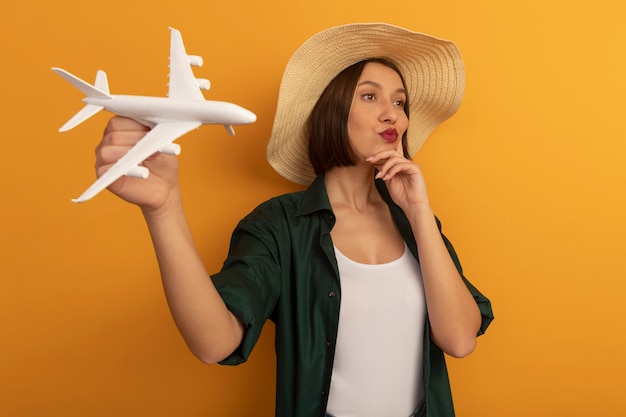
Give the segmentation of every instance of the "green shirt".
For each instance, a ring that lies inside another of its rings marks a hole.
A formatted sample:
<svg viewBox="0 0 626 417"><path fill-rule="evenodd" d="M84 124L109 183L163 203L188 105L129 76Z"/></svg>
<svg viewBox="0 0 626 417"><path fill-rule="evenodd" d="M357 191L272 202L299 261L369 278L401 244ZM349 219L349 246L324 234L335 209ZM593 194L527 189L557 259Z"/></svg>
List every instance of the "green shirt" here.
<svg viewBox="0 0 626 417"><path fill-rule="evenodd" d="M276 417L324 417L326 408L331 378L338 327L341 292L340 278L330 233L335 221L322 176L319 176L307 190L276 197L262 204L240 222L233 233L229 253L221 271L211 277L228 307L245 325L245 334L241 345L222 364L235 365L246 361L259 337L265 321L270 318L276 325L275 347L277 359ZM428 417L454 416L454 412L444 354L430 339L429 323L427 319L424 337L424 359L423 373ZM417 258L417 246L408 221L402 210L390 198L383 181L376 181L379 191L389 206L393 218L412 253ZM479 334L483 333L493 318L489 300L463 278L479 306L483 319ZM449 241L444 236L444 240L457 269L462 273L458 259Z"/></svg>

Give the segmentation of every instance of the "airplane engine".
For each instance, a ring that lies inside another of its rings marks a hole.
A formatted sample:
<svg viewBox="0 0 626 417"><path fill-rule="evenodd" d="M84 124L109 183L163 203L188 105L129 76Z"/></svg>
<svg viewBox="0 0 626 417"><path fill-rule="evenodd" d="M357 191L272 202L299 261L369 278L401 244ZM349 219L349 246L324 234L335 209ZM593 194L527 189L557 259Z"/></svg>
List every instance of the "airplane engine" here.
<svg viewBox="0 0 626 417"><path fill-rule="evenodd" d="M171 143L164 145L160 150L160 152L165 154L178 156L181 152L181 146L177 144L173 143Z"/></svg>
<svg viewBox="0 0 626 417"><path fill-rule="evenodd" d="M149 172L148 168L141 166L137 166L127 170L129 171L125 174L128 176L134 178L139 178L144 179L148 178L149 174Z"/></svg>
<svg viewBox="0 0 626 417"><path fill-rule="evenodd" d="M209 80L208 79L200 78L196 78L197 83L199 88L203 90L209 90L211 86L211 84Z"/></svg>
<svg viewBox="0 0 626 417"><path fill-rule="evenodd" d="M189 64L192 66L194 66L201 67L203 64L203 59L201 56L195 55L188 55Z"/></svg>

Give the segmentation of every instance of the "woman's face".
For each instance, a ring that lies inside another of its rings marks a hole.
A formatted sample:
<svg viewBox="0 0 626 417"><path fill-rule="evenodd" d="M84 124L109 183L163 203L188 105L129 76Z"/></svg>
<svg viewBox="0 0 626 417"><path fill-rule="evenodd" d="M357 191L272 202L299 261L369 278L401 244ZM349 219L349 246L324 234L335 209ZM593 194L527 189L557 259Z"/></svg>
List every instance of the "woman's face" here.
<svg viewBox="0 0 626 417"><path fill-rule="evenodd" d="M380 63L371 62L366 64L357 83L348 120L348 130L351 144L356 154L363 160L383 150L395 149L402 154L402 138L408 126L408 118L404 111L406 99L406 92L399 74L392 69Z"/></svg>

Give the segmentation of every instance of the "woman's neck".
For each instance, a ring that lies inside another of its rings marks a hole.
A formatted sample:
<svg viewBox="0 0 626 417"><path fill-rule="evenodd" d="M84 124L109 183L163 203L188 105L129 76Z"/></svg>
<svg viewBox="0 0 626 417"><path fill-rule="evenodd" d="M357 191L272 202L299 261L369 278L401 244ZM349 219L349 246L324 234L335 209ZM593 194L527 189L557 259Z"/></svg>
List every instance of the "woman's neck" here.
<svg viewBox="0 0 626 417"><path fill-rule="evenodd" d="M369 167L339 167L333 168L325 173L324 180L331 206L335 209L339 207L350 208L360 211L364 209L371 204L378 204L383 201L375 186L373 168Z"/></svg>

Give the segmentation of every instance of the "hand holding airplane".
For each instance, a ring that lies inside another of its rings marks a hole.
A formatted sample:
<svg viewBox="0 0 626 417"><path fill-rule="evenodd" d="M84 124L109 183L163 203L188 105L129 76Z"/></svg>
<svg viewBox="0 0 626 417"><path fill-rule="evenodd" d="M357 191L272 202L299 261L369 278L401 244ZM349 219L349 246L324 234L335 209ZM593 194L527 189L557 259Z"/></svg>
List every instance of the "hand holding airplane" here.
<svg viewBox="0 0 626 417"><path fill-rule="evenodd" d="M208 80L195 78L190 66L201 66L203 61L199 56L187 55L180 32L171 27L169 88L168 97L153 97L110 94L106 73L101 70L97 72L94 86L59 68L51 69L88 96L83 99L86 104L80 111L58 130L62 132L69 130L86 120L103 109L118 115L131 118L151 128L149 132L78 198L71 201L78 203L89 200L124 175L139 178L148 178L149 170L141 165L144 160L157 152L178 155L181 149L180 145L173 143L179 137L203 124L223 124L231 135L234 135L233 125L249 124L256 121L256 114L235 104L227 102L205 100L200 89L209 90L210 84Z"/></svg>

